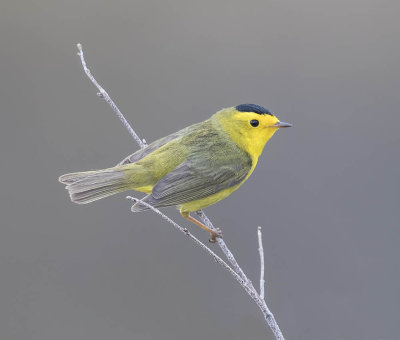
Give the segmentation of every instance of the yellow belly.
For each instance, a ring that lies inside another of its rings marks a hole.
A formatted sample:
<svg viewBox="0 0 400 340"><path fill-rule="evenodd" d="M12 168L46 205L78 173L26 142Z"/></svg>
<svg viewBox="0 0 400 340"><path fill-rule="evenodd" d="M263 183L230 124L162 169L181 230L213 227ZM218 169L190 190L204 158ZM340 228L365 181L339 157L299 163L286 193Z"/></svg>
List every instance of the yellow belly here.
<svg viewBox="0 0 400 340"><path fill-rule="evenodd" d="M179 207L180 212L184 215L199 210L216 203L217 202L227 197L228 196L240 186L243 182L235 186L227 189L225 189L217 193L207 197L197 200L182 204Z"/></svg>

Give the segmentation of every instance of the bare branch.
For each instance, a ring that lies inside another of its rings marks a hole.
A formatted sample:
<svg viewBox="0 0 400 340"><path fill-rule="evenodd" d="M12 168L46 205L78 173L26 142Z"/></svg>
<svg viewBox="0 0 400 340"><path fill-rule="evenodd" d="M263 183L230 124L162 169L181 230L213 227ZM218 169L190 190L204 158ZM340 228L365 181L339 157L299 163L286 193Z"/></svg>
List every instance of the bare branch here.
<svg viewBox="0 0 400 340"><path fill-rule="evenodd" d="M118 108L109 95L99 84L93 76L87 66L84 57L82 46L79 42L77 46L79 51L78 54L80 57L83 68L86 74L93 84L97 87L100 92L96 94L108 103L112 109L121 121L124 126L142 149L147 146L145 139L141 140L134 130L132 128Z"/></svg>
<svg viewBox="0 0 400 340"><path fill-rule="evenodd" d="M262 229L259 225L257 235L258 233L258 239L259 249L258 247L260 258L260 267L261 265L260 272L260 296L264 301L264 290L265 286L264 273L264 254L262 240L262 234L261 229Z"/></svg>
<svg viewBox="0 0 400 340"><path fill-rule="evenodd" d="M247 283L224 261L216 254L209 248L192 234L190 233L188 229L181 226L164 214L159 210L151 205L137 198L130 196L125 197L131 200L135 202L135 203L139 202L147 207L160 216L165 220L172 224L177 230L183 233L187 236L204 250L213 257L215 261L226 269L242 286L245 290L250 292L251 288L246 286ZM253 297L252 295L253 299L258 299L257 295Z"/></svg>
<svg viewBox="0 0 400 340"><path fill-rule="evenodd" d="M275 336L277 340L284 340L283 335L276 321L274 316L268 307L263 297L260 296L252 284L236 261L233 255L225 243L222 238L217 238L218 245L220 246L225 255L231 263L236 273L239 274L243 281L247 282L247 286L252 288L253 292L258 296L258 301L255 301L263 313L266 320L268 324ZM215 229L212 223L202 210L196 211L196 213L210 229Z"/></svg>
<svg viewBox="0 0 400 340"><path fill-rule="evenodd" d="M147 207L163 218L165 220L172 224L176 229L183 233L204 250L219 264L231 274L235 279L243 288L258 306L262 312L267 322L275 336L277 340L284 340L284 338L275 319L273 315L268 308L264 300L260 298L260 297L254 288L249 280L246 281L238 274L224 261L216 254L199 240L185 228L182 227L160 211L160 210L137 198L130 196L125 197L131 200L135 202L135 203L139 202Z"/></svg>
<svg viewBox="0 0 400 340"><path fill-rule="evenodd" d="M241 276L244 281L249 282L250 282L251 286L252 284L238 264L235 258L227 246L222 238L216 238L217 242L223 252L229 261L232 265L235 272ZM217 229L215 228L210 220L203 211L204 210L200 210L196 212L198 216L202 219L206 226L213 230Z"/></svg>
<svg viewBox="0 0 400 340"><path fill-rule="evenodd" d="M233 269L214 252L189 232L187 228L183 228L156 208L136 198L127 195L127 198L140 203L146 206L167 221L172 224L175 228L183 233L210 255L213 259L231 274L235 279L240 284L261 310L267 323L274 334L277 340L284 340L282 333L273 315L270 311L264 300L257 292L252 283L246 276L229 249L221 238L217 238L218 244L225 255L233 267ZM86 74L91 81L99 90L98 96L106 101L121 121L125 127L141 148L145 148L147 145L145 139L141 140L106 91L101 87L91 73L86 64L81 43L77 44L78 54L80 57L83 68ZM196 212L207 226L214 230L216 229L202 210Z"/></svg>

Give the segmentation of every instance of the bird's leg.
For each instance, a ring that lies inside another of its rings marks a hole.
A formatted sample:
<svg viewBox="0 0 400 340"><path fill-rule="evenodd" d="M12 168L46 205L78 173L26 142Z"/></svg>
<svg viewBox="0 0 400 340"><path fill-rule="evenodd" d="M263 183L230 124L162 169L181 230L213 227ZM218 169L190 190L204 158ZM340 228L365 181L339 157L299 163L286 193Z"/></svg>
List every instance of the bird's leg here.
<svg viewBox="0 0 400 340"><path fill-rule="evenodd" d="M191 215L186 213L186 214L181 212L182 217L186 218L187 219L196 225L209 232L210 233L210 237L209 242L214 243L216 242L216 238L218 237L222 238L222 233L220 229L218 228L217 228L214 230L211 229L206 226L194 218L190 216Z"/></svg>

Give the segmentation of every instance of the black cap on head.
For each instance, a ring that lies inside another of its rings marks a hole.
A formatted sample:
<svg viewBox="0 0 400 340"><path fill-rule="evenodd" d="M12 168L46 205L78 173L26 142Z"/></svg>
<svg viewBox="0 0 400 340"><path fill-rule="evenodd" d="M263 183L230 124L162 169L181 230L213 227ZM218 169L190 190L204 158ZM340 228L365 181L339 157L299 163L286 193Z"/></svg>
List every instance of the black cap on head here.
<svg viewBox="0 0 400 340"><path fill-rule="evenodd" d="M235 107L237 111L242 112L253 112L257 114L267 114L272 116L272 113L268 110L261 106L254 104L241 104Z"/></svg>

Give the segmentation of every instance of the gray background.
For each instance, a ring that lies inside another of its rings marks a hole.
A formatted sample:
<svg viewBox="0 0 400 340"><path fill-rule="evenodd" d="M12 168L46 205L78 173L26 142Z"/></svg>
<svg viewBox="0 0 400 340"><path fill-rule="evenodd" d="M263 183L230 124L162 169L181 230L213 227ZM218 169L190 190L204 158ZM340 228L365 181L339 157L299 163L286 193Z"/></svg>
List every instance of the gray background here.
<svg viewBox="0 0 400 340"><path fill-rule="evenodd" d="M265 106L295 127L278 132L270 141L251 179L231 197L205 210L217 225L223 228L225 239L258 287L259 262L256 243L256 226L263 225L266 257L267 300L288 339L400 339L399 251L399 148L400 30L398 1L190 1L17 1L5 0L0 5L0 111L1 184L0 271L0 339L62 340L67 339L273 339L257 307L230 276L165 222L151 213L131 214L124 194L84 206L72 204L57 177L66 172L109 167L138 148L82 72L74 44L82 42L91 68L141 136L151 141L206 118L220 108L250 102ZM172 207L167 213L186 226ZM204 241L208 235L189 226Z"/></svg>

